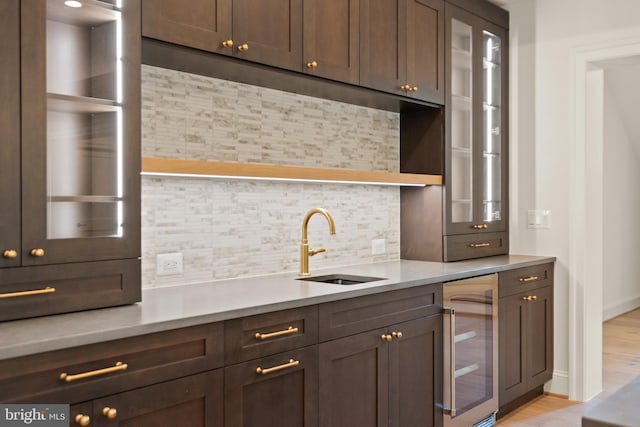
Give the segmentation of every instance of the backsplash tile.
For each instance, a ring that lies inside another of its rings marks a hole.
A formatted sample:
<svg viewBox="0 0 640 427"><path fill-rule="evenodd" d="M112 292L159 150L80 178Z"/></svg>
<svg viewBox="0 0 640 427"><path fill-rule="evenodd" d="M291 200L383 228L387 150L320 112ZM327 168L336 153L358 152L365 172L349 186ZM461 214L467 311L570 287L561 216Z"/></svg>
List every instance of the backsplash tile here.
<svg viewBox="0 0 640 427"><path fill-rule="evenodd" d="M298 270L302 218L308 210L317 206L326 208L335 219L337 235L330 237L325 219L314 215L309 226L309 241L312 248L324 246L328 251L310 259L310 269L398 259L400 251L399 232L399 188L363 185L313 184L178 178L142 177L142 267L143 287L170 285L267 274ZM399 171L399 114L153 67L144 65L142 69L142 156L197 159L386 171ZM181 251L185 257L183 275L156 276L156 254ZM386 238L386 254L371 256L371 239Z"/></svg>

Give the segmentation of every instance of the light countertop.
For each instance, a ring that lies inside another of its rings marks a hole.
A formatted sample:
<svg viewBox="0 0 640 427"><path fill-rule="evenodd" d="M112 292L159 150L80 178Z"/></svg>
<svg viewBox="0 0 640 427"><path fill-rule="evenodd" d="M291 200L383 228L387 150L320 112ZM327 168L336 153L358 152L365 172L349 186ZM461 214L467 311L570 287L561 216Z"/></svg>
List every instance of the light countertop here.
<svg viewBox="0 0 640 427"><path fill-rule="evenodd" d="M255 277L216 281L199 284L143 289L141 303L125 306L5 322L0 323L0 360L38 353L218 321L366 295L427 284L443 282L541 264L555 261L555 257L505 255L450 263L411 261L402 260L311 271L312 276L336 273L381 277L385 280L346 286L296 280L298 276L296 272Z"/></svg>

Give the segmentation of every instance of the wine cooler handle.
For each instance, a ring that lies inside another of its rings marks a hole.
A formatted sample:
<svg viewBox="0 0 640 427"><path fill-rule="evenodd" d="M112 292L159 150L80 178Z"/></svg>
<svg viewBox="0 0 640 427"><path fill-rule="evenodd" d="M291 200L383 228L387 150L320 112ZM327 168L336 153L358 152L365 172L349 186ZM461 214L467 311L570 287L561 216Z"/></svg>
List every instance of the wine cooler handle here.
<svg viewBox="0 0 640 427"><path fill-rule="evenodd" d="M444 411L453 417L456 417L455 393L455 360L456 362L455 353L455 309L452 307L444 307L444 313L449 315L450 322L449 335L450 352L449 369L449 379L450 403L449 408L445 407Z"/></svg>

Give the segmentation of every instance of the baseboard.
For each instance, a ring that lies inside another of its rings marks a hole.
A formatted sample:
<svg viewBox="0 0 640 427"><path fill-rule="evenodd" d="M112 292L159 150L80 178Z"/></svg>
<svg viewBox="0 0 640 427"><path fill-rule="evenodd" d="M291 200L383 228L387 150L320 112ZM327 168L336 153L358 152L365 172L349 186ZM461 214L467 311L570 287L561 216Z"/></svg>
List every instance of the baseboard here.
<svg viewBox="0 0 640 427"><path fill-rule="evenodd" d="M547 393L558 396L569 396L569 387L568 372L566 371L554 370L553 373L552 380L547 382L545 385L544 390Z"/></svg>
<svg viewBox="0 0 640 427"><path fill-rule="evenodd" d="M607 306L603 307L603 321L609 320L620 315L633 310L640 307L640 295L639 295L632 298L628 298L617 301L613 303L607 304Z"/></svg>

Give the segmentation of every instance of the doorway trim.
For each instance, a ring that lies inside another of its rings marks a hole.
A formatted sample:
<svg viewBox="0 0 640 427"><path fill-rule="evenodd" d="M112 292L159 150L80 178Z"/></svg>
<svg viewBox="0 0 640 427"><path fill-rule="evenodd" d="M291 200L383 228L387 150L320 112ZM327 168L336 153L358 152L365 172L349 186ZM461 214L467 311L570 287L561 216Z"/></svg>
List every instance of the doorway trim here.
<svg viewBox="0 0 640 427"><path fill-rule="evenodd" d="M602 194L603 171L602 164L603 142L602 120L593 120L603 109L603 68L598 62L620 59L640 55L640 36L571 49L571 60L574 81L571 110L573 114L572 146L570 164L570 201L571 213L569 260L569 345L569 399L587 401L602 390L602 299L603 279L602 237L604 232Z"/></svg>

